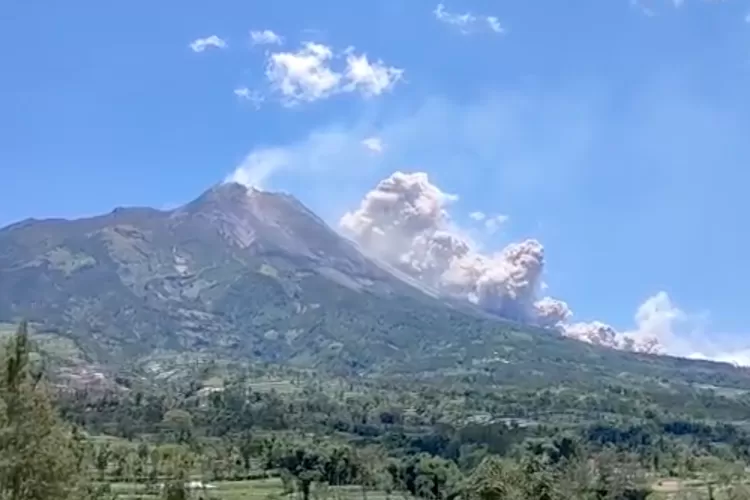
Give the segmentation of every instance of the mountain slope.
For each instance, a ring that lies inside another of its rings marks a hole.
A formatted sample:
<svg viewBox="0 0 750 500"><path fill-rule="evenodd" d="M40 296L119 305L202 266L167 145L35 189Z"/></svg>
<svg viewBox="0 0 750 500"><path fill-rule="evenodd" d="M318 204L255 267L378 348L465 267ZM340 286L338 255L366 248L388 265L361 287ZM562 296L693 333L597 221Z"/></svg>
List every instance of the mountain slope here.
<svg viewBox="0 0 750 500"><path fill-rule="evenodd" d="M373 370L469 373L497 373L505 377L540 381L616 377L631 373L654 378L673 377L703 383L747 384L750 380L745 372L723 365L621 353L565 339L542 330L504 322L435 297L383 265L364 256L355 245L342 237L291 196L249 190L237 184L224 184L211 189L192 202L171 212L142 208L117 209L108 214L88 219L24 221L0 230L0 321L13 321L26 316L43 331L73 339L93 361L116 364L161 352L208 352L216 355L342 370Z"/></svg>
<svg viewBox="0 0 750 500"><path fill-rule="evenodd" d="M318 319L319 301L342 300L347 294L380 296L419 294L360 253L292 197L255 191L250 192L235 183L215 187L184 207L168 212L140 208L118 209L105 216L71 221L61 220L27 221L0 230L0 317L11 319L24 316L72 334L98 354L137 354L152 349L239 348L263 357L286 358L295 354L295 344L330 346L335 339L308 330L308 339L300 339L300 327ZM316 296L319 287L332 291Z"/></svg>

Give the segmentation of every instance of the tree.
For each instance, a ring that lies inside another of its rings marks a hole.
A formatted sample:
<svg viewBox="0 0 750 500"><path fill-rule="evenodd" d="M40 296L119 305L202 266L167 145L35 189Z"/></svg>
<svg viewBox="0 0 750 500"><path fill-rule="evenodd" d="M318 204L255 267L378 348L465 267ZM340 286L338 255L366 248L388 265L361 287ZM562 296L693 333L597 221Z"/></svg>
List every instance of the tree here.
<svg viewBox="0 0 750 500"><path fill-rule="evenodd" d="M118 445L112 449L112 461L114 465L114 468L112 472L114 477L118 479L125 479L128 471L128 456L130 453L130 448L126 445Z"/></svg>
<svg viewBox="0 0 750 500"><path fill-rule="evenodd" d="M189 478L189 472L193 466L194 458L190 452L182 447L173 447L165 450L165 455L163 458L165 462L166 481L162 491L162 498L165 500L187 500L190 496L190 488L187 482Z"/></svg>
<svg viewBox="0 0 750 500"><path fill-rule="evenodd" d="M521 472L522 478L521 487L526 498L537 500L552 500L559 497L557 489L556 491L555 479L552 474L552 470L543 459L537 456L531 456L524 459L521 464Z"/></svg>
<svg viewBox="0 0 750 500"><path fill-rule="evenodd" d="M254 457L259 455L262 451L261 443L256 440L249 431L246 431L241 434L237 444L237 448L242 459L245 475L250 472L252 465L251 459Z"/></svg>
<svg viewBox="0 0 750 500"><path fill-rule="evenodd" d="M617 452L608 448L599 454L595 459L595 466L597 479L595 488L600 498L618 500L623 498L634 499L645 499L649 493L643 473L638 467L635 458L631 455Z"/></svg>
<svg viewBox="0 0 750 500"><path fill-rule="evenodd" d="M333 446L329 451L324 470L324 480L333 486L351 484L356 478L360 469L360 462L350 446Z"/></svg>
<svg viewBox="0 0 750 500"><path fill-rule="evenodd" d="M7 344L2 361L2 377L0 381L0 458L0 498L10 500L39 500L80 498L75 491L80 477L76 466L79 462L76 458L74 441L68 429L63 426L54 410L44 389L40 374L34 372L30 359L31 350L27 322L22 322L17 332Z"/></svg>
<svg viewBox="0 0 750 500"><path fill-rule="evenodd" d="M190 496L190 491L184 480L173 480L165 483L162 495L163 500L187 500Z"/></svg>
<svg viewBox="0 0 750 500"><path fill-rule="evenodd" d="M362 494L363 500L367 500L367 489L377 486L379 471L382 467L385 457L373 448L365 448L358 451L355 464L349 463L349 474L351 478L358 476L358 481L362 489Z"/></svg>
<svg viewBox="0 0 750 500"><path fill-rule="evenodd" d="M557 480L557 484L561 494L565 498L573 498L582 500L596 498L595 489L596 478L594 465L593 461L586 457L577 457L566 461L558 475Z"/></svg>
<svg viewBox="0 0 750 500"><path fill-rule="evenodd" d="M109 465L112 454L112 451L108 443L104 443L97 448L95 454L95 466L99 473L99 480L104 481L106 472Z"/></svg>
<svg viewBox="0 0 750 500"><path fill-rule="evenodd" d="M191 414L186 411L178 409L168 411L164 416L163 423L168 430L172 432L175 438L178 443L186 443L191 441L193 430L193 420Z"/></svg>
<svg viewBox="0 0 750 500"><path fill-rule="evenodd" d="M408 491L414 495L432 500L441 500L454 496L457 492L457 487L461 477L460 472L454 462L425 454L420 454L408 460L398 473L401 480Z"/></svg>
<svg viewBox="0 0 750 500"><path fill-rule="evenodd" d="M288 448L278 459L278 466L293 475L297 481L304 500L309 500L312 483L322 478L327 460L321 451L305 445Z"/></svg>
<svg viewBox="0 0 750 500"><path fill-rule="evenodd" d="M523 478L518 468L499 457L490 455L486 457L479 465L468 479L464 488L468 496L480 500L490 500L523 499Z"/></svg>

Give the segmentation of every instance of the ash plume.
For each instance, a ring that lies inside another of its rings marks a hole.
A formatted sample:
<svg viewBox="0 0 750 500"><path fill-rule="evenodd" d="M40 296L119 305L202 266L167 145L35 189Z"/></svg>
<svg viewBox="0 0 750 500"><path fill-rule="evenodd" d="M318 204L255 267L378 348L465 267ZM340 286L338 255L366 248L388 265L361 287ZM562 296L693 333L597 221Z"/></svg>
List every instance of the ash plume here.
<svg viewBox="0 0 750 500"><path fill-rule="evenodd" d="M458 198L442 190L430 182L428 175L423 172L408 173L396 172L366 194L358 209L345 214L340 221L341 229L356 240L363 248L404 271L452 295L462 297L500 316L527 323L555 327L563 323L572 314L565 303L555 299L539 297L544 266L544 249L538 241L531 239L512 244L494 255L480 253L472 241L462 233L450 219L447 207Z"/></svg>
<svg viewBox="0 0 750 500"><path fill-rule="evenodd" d="M675 325L687 316L672 303L666 292L660 292L646 300L638 309L634 317L635 329L619 333L614 327L599 321L570 323L573 312L563 300L542 296L545 255L543 244L533 238L514 243L495 253L483 253L450 218L449 208L459 197L442 190L431 182L425 172L408 173L397 171L366 194L357 209L347 213L340 220L340 228L366 250L412 276L423 281L447 294L468 300L488 311L505 318L558 331L562 335L585 342L623 350L651 353L680 350L674 334ZM483 213L473 212L469 217L476 221L487 219Z"/></svg>
<svg viewBox="0 0 750 500"><path fill-rule="evenodd" d="M675 334L676 325L688 319L687 315L680 309L674 305L666 292L660 291L646 300L638 308L634 316L635 328L619 334L612 326L597 321L586 323L578 323L562 326L563 333L567 336L590 343L594 343L625 350L658 354L664 354L667 350L685 355L689 346L681 346Z"/></svg>
<svg viewBox="0 0 750 500"><path fill-rule="evenodd" d="M594 321L585 323L576 323L563 326L563 333L567 336L584 342L601 345L613 348L622 349L624 346L617 331L611 326L599 321Z"/></svg>

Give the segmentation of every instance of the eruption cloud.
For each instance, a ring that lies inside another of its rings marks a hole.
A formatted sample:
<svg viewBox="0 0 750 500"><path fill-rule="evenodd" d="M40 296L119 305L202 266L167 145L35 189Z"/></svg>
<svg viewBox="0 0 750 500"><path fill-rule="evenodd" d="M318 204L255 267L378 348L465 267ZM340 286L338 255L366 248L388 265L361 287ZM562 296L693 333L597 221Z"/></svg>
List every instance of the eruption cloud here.
<svg viewBox="0 0 750 500"><path fill-rule="evenodd" d="M542 296L545 255L543 244L533 238L511 244L495 254L484 254L451 220L448 209L459 198L431 183L425 172L406 173L398 171L378 183L376 187L365 195L358 208L345 214L339 222L342 231L360 244L366 251L448 295L463 298L496 315L519 322L557 330L563 335L582 341L614 348L645 352L660 352L662 348L658 338L671 336L672 324L683 314L671 304L668 297L663 291L645 303L636 314L637 329L631 332L619 333L612 327L600 322L569 324L572 311L563 300Z"/></svg>

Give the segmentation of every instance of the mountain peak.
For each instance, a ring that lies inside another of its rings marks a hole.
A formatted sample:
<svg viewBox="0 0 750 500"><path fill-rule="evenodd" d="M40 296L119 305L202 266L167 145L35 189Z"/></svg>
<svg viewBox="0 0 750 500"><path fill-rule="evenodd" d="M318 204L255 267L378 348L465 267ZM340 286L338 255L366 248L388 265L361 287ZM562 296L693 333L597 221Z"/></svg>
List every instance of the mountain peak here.
<svg viewBox="0 0 750 500"><path fill-rule="evenodd" d="M247 198L258 191L235 182L228 182L214 185L207 190L194 200L186 205L189 211L198 211L208 208L229 208L233 206L246 204Z"/></svg>
<svg viewBox="0 0 750 500"><path fill-rule="evenodd" d="M285 252L315 259L328 252L337 254L350 244L344 240L321 219L293 196L288 194L258 190L235 182L228 182L213 186L198 197L173 213L172 217L178 221L202 221L218 231L227 240L242 248L252 247L259 251L272 248L281 249ZM349 255L350 249L344 250Z"/></svg>

